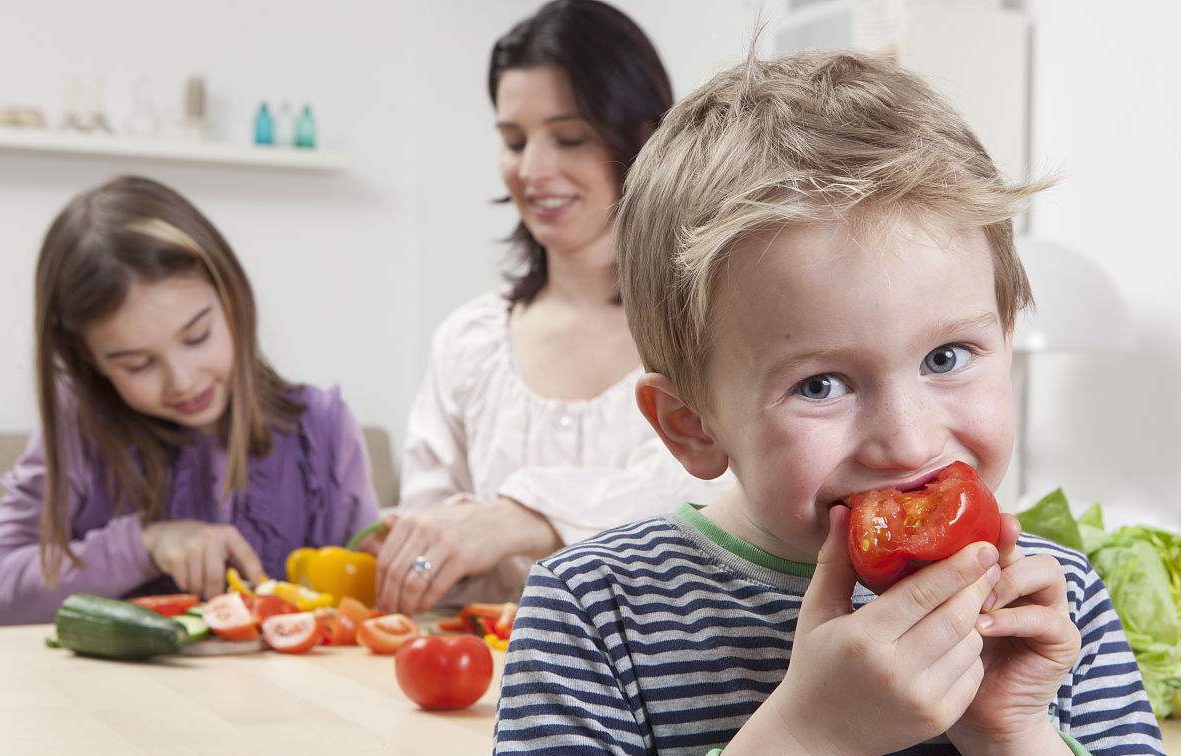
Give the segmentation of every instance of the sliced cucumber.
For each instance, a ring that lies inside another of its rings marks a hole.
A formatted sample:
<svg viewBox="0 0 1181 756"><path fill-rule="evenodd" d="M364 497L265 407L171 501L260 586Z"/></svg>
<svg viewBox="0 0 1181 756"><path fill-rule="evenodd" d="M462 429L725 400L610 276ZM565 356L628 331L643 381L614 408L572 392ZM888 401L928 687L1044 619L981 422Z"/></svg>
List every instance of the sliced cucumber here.
<svg viewBox="0 0 1181 756"><path fill-rule="evenodd" d="M171 618L176 622L180 624L186 630L187 638L183 643L188 644L203 640L210 636L210 629L207 623L200 617L187 614L183 614Z"/></svg>

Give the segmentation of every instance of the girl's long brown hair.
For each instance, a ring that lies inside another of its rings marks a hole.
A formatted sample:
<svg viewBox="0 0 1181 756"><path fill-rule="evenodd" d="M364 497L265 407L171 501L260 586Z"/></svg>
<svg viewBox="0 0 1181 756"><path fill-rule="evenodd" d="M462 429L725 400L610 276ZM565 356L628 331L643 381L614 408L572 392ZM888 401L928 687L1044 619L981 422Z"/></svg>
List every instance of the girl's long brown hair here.
<svg viewBox="0 0 1181 756"><path fill-rule="evenodd" d="M211 222L187 200L166 186L143 177L124 176L77 196L54 220L43 242L35 274L35 327L38 398L46 460L46 485L40 542L42 574L50 586L59 583L64 555L76 568L83 565L70 548L69 484L63 449L62 391L69 392L76 400L80 434L88 452L104 460L109 473L107 485L119 511L128 506L145 523L160 519L166 512L171 463L179 447L192 440L193 430L130 409L98 369L83 340L83 329L116 313L134 281L155 283L177 275L207 279L217 292L233 339L234 359L229 408L221 420L220 434L227 447L226 493L247 484L249 456L265 456L271 449L271 427L291 428L305 407L290 397L293 388L271 368L259 351L256 334L256 310L251 287L233 251Z"/></svg>

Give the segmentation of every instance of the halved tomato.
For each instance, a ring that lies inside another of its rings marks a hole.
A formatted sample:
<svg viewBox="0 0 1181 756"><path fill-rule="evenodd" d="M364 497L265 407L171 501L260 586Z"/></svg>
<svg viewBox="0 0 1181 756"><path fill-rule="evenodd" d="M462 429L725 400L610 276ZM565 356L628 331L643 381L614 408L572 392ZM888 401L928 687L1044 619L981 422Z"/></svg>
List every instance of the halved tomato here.
<svg viewBox="0 0 1181 756"><path fill-rule="evenodd" d="M356 634L357 641L368 648L372 653L387 655L394 654L403 643L418 633L417 627L409 618L402 614L391 614L365 620L359 627Z"/></svg>
<svg viewBox="0 0 1181 756"><path fill-rule="evenodd" d="M375 617L374 612L362 602L352 597L346 596L340 600L332 626L329 642L333 645L357 645L356 635L359 628L364 622Z"/></svg>
<svg viewBox="0 0 1181 756"><path fill-rule="evenodd" d="M994 496L972 467L957 460L944 468L922 490L902 492L896 489L873 490L849 495L848 547L852 564L862 584L879 595L891 586L931 562L948 558L969 544L978 541L987 541L997 545L1001 531L1001 513Z"/></svg>
<svg viewBox="0 0 1181 756"><path fill-rule="evenodd" d="M282 653L301 654L315 646L320 636L320 627L313 611L290 614L277 614L266 619L262 624L263 637L271 648Z"/></svg>
<svg viewBox="0 0 1181 756"><path fill-rule="evenodd" d="M220 637L230 640L250 640L258 637L259 633L253 617L240 594L235 592L220 595L205 603L202 609L202 617L211 630Z"/></svg>
<svg viewBox="0 0 1181 756"><path fill-rule="evenodd" d="M252 614L255 623L261 624L269 617L280 614L291 614L299 612L298 608L277 596L271 595L248 597L244 600Z"/></svg>
<svg viewBox="0 0 1181 756"><path fill-rule="evenodd" d="M143 596L130 599L132 603L151 610L163 616L169 617L178 616L197 604L199 600L195 594L168 594L164 595Z"/></svg>

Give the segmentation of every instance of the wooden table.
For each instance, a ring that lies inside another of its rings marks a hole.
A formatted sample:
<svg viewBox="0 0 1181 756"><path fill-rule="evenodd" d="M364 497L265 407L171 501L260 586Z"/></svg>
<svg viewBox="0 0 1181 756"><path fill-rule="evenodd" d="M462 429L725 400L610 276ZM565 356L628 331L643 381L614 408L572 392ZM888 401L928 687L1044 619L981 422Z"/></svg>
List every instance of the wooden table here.
<svg viewBox="0 0 1181 756"><path fill-rule="evenodd" d="M340 754L351 756L434 756L490 753L503 652L493 652L497 670L488 692L471 708L458 712L426 713L403 696L394 679L392 657L378 657L359 647L320 648L298 657L268 651L236 656L174 657L135 663L91 659L43 646L51 625L0 627L0 722L5 723L0 741L4 753L50 756L222 756L251 753L290 756Z"/></svg>
<svg viewBox="0 0 1181 756"><path fill-rule="evenodd" d="M245 753L320 756L337 753L352 756L458 756L490 753L503 652L493 652L497 670L489 690L475 706L459 712L424 712L405 698L394 680L392 658L374 656L361 647L319 648L302 657L263 652L240 656L178 657L138 663L97 660L43 647L52 626L0 627L0 722L6 723L0 739L6 753L46 756L222 756ZM1181 756L1181 720L1167 720L1163 726L1166 754Z"/></svg>

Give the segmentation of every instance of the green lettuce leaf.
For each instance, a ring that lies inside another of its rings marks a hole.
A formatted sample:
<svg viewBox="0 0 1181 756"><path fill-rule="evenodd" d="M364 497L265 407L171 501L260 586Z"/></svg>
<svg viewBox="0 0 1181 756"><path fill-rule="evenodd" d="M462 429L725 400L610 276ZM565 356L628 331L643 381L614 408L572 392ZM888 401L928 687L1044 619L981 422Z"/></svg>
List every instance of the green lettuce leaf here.
<svg viewBox="0 0 1181 756"><path fill-rule="evenodd" d="M1154 714L1162 719L1181 707L1181 537L1167 531L1146 526L1126 526L1110 533L1106 531L1100 506L1094 503L1077 521L1071 513L1063 491L1058 489L1045 496L1034 507L1017 515L1024 530L1084 552L1105 584L1137 661Z"/></svg>
<svg viewBox="0 0 1181 756"><path fill-rule="evenodd" d="M1082 550L1083 546L1078 524L1071 513L1063 490L1059 488L1046 495L1030 509L1016 515L1024 531L1043 537L1070 548Z"/></svg>

